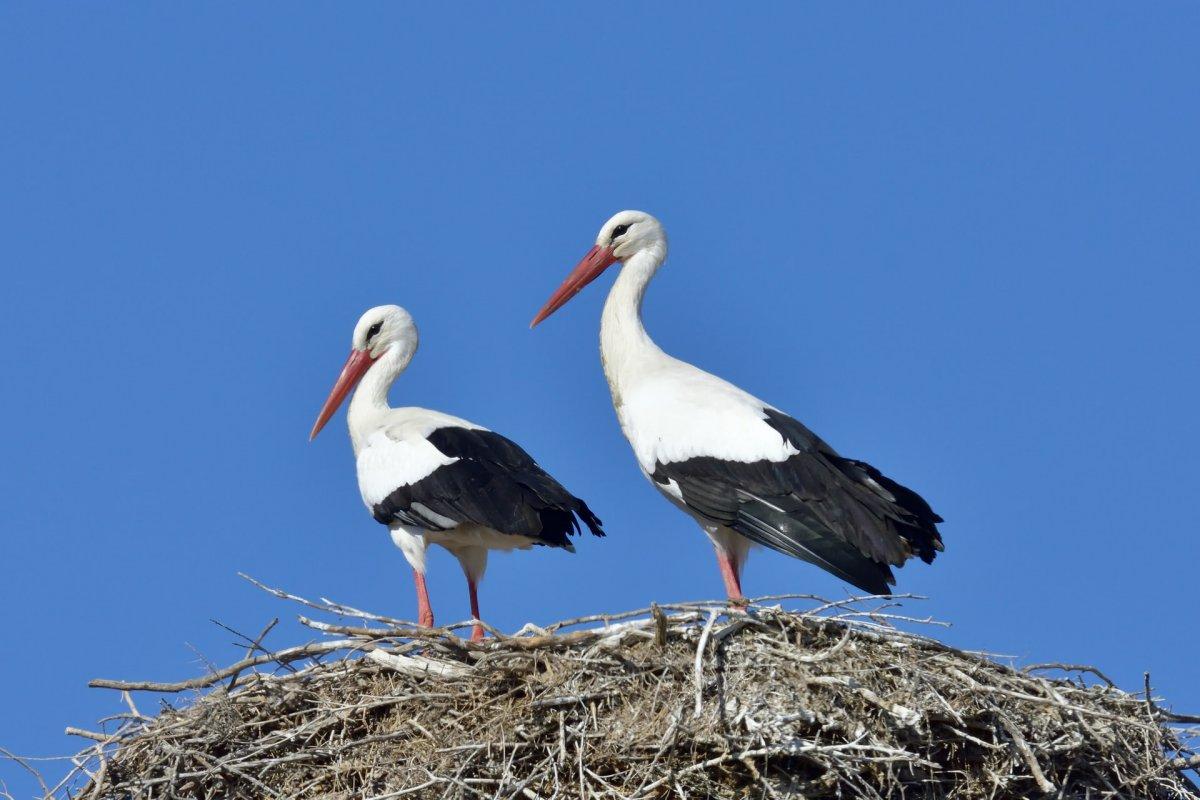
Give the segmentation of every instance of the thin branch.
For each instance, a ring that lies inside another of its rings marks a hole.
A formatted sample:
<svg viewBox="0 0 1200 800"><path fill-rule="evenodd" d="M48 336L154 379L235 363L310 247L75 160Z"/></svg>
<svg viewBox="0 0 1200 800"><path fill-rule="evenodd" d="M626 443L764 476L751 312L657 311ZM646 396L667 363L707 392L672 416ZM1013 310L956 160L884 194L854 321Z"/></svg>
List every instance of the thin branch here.
<svg viewBox="0 0 1200 800"><path fill-rule="evenodd" d="M257 637L253 640L247 648L247 657L252 657L255 652L261 649L262 642L269 633L279 622L278 618L273 618L263 629ZM232 692L242 671L234 673L226 687L226 692ZM264 654L270 654L264 650Z"/></svg>
<svg viewBox="0 0 1200 800"><path fill-rule="evenodd" d="M1041 663L1024 666L1023 671L1027 673L1046 670L1057 670L1071 672L1075 672L1090 673L1098 678L1111 688L1116 688L1116 684L1104 673L1094 666L1078 664L1056 663Z"/></svg>
<svg viewBox="0 0 1200 800"><path fill-rule="evenodd" d="M357 648L362 642L352 639L343 639L334 641L313 643L286 649L270 654L244 659L230 666L203 676L178 682L130 681L98 678L90 680L88 686L94 688L102 688L126 691L147 691L170 693L206 688L245 669L270 663L285 664L317 655Z"/></svg>

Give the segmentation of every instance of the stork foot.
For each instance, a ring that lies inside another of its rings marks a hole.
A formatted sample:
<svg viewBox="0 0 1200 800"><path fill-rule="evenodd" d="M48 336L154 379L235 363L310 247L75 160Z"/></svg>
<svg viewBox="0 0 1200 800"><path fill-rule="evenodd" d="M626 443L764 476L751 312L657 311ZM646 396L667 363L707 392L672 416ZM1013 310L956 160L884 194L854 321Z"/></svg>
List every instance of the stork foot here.
<svg viewBox="0 0 1200 800"><path fill-rule="evenodd" d="M485 637L485 631L481 625L475 625L473 628L470 641L475 642L481 642Z"/></svg>

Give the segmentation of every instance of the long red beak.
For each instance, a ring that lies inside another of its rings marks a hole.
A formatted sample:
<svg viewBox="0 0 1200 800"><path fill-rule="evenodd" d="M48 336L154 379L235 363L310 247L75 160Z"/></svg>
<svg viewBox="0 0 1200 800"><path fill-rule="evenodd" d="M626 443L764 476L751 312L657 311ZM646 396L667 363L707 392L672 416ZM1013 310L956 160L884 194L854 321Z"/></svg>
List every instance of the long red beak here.
<svg viewBox="0 0 1200 800"><path fill-rule="evenodd" d="M611 247L595 245L584 257L553 294L531 322L530 327L533 328L569 301L608 267L617 261Z"/></svg>
<svg viewBox="0 0 1200 800"><path fill-rule="evenodd" d="M322 408L310 433L310 442L314 439L338 409L346 397L354 388L375 360L368 351L354 349L349 356L338 378Z"/></svg>

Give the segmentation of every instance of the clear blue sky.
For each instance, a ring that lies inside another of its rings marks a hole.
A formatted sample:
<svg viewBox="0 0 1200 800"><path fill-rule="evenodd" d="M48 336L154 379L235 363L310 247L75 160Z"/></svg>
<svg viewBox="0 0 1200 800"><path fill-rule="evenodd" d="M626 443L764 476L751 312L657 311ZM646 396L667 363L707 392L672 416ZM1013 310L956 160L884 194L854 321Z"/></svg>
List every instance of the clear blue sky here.
<svg viewBox="0 0 1200 800"><path fill-rule="evenodd" d="M1006 4L658 6L615 3L506 6L215 4L4 4L0 11L0 327L3 577L0 581L0 745L34 756L67 751L61 729L119 711L117 695L84 688L88 677L186 678L204 668L188 643L216 662L237 655L211 617L248 632L294 610L235 578L239 569L292 590L408 617L415 610L409 569L359 500L343 416L312 445L305 435L348 350L352 324L368 305L397 302L412 310L422 330L422 350L392 400L454 412L510 435L601 514L611 536L582 542L576 555L545 551L494 558L482 591L485 616L500 626L721 594L711 551L694 525L643 482L614 418L596 351L605 277L534 333L526 323L615 210L634 206L659 215L671 236L671 256L647 299L647 326L666 350L726 377L797 416L846 454L868 460L924 493L946 518L944 556L900 571L900 589L932 596L914 610L954 622L947 641L1037 660L1095 662L1133 689L1146 669L1181 709L1200 710L1195 626L1200 383L1200 115L1196 4ZM749 592L846 593L833 577L773 553L757 552L747 570ZM440 620L468 616L459 568L442 552L431 563L431 591ZM0 777L26 795L31 786L14 766L0 763Z"/></svg>

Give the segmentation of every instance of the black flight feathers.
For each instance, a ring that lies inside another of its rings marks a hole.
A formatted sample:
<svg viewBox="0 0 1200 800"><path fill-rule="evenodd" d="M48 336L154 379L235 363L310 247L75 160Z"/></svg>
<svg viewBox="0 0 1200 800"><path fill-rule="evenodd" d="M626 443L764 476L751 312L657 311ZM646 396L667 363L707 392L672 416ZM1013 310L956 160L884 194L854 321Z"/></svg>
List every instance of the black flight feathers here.
<svg viewBox="0 0 1200 800"><path fill-rule="evenodd" d="M685 504L700 517L730 528L756 542L814 564L867 592L885 595L895 580L889 565L900 566L913 553L929 564L943 547L935 524L943 521L918 494L882 475L878 470L864 462L843 458L801 423L773 409L765 409L765 421L800 452L785 461L732 462L705 456L668 464L658 463L652 477L660 484L678 483Z"/></svg>
<svg viewBox="0 0 1200 800"><path fill-rule="evenodd" d="M398 522L434 531L446 530L455 526L446 523L482 525L504 534L529 536L542 544L573 549L568 536L580 530L576 515L595 536L604 536L600 521L582 500L572 495L547 473L517 444L494 432L446 426L432 432L427 440L446 456L459 459L453 463L440 467L418 482L396 489L372 509L375 519L384 524Z"/></svg>

